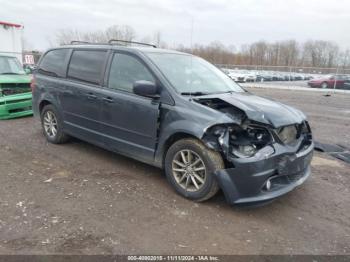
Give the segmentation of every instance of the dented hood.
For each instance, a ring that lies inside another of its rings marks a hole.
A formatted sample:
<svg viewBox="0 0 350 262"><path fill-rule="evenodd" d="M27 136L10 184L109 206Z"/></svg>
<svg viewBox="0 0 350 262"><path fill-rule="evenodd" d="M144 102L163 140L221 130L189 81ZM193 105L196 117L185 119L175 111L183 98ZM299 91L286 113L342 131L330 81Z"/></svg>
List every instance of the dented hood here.
<svg viewBox="0 0 350 262"><path fill-rule="evenodd" d="M32 78L28 75L4 75L0 74L0 86L1 84L10 83L30 83L31 79Z"/></svg>
<svg viewBox="0 0 350 262"><path fill-rule="evenodd" d="M254 121L271 125L276 128L279 127L303 122L307 118L301 111L294 108L272 100L254 95L248 92L243 93L231 93L214 95L209 97L218 98L222 100L243 111L249 119ZM204 97L207 99L209 96Z"/></svg>

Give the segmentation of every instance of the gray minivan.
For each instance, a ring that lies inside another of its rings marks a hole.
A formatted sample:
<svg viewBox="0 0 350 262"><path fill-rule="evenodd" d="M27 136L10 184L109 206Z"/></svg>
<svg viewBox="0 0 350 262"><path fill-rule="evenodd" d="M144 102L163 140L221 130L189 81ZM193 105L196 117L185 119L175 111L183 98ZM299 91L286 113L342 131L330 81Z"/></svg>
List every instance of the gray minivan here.
<svg viewBox="0 0 350 262"><path fill-rule="evenodd" d="M56 144L66 142L72 136L112 151L164 169L169 182L180 195L195 201L203 201L213 197L221 188L229 204L248 203L263 203L285 194L303 183L310 176L310 164L313 153L313 142L310 128L305 116L302 112L289 106L251 94L238 85L219 69L199 57L184 53L150 47L121 46L111 43L109 44L74 44L48 50L42 57L33 78L32 84L34 113L41 121L44 134L49 142Z"/></svg>

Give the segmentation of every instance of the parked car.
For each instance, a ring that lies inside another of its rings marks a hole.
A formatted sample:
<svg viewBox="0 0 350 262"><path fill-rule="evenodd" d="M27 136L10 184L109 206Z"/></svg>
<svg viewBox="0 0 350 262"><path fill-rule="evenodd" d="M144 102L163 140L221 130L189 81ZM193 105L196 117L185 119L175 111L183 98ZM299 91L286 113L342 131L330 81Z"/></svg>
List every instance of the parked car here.
<svg viewBox="0 0 350 262"><path fill-rule="evenodd" d="M0 119L8 119L28 115L32 115L32 95L30 85L31 78L26 74L17 58L16 57L0 55Z"/></svg>
<svg viewBox="0 0 350 262"><path fill-rule="evenodd" d="M322 77L313 79L308 82L308 84L310 87L317 88L342 88L347 80L347 76L343 75L329 75Z"/></svg>
<svg viewBox="0 0 350 262"><path fill-rule="evenodd" d="M350 90L350 80L346 80L346 82L344 84L343 89Z"/></svg>
<svg viewBox="0 0 350 262"><path fill-rule="evenodd" d="M313 153L313 143L311 131L305 116L301 111L274 101L256 96L243 89L219 69L202 59L185 53L155 48L129 47L89 44L91 45L70 45L48 50L41 58L33 80L33 101L35 116L41 120L44 135L49 142L57 144L66 142L71 135L112 151L164 169L167 179L177 192L184 197L196 201L203 201L209 199L222 189L229 203L258 203L269 201L287 193L303 183L310 176L310 163Z"/></svg>
<svg viewBox="0 0 350 262"><path fill-rule="evenodd" d="M228 76L233 80L238 83L243 83L247 82L247 74L241 71L229 70Z"/></svg>
<svg viewBox="0 0 350 262"><path fill-rule="evenodd" d="M261 77L261 81L271 81L273 80L273 76L269 73L265 71L261 71L260 75Z"/></svg>

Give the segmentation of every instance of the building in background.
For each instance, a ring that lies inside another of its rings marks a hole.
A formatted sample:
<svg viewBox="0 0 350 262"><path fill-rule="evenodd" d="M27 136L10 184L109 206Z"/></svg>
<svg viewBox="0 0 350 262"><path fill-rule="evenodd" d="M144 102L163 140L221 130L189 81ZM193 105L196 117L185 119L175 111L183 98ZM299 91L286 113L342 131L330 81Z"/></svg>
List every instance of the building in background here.
<svg viewBox="0 0 350 262"><path fill-rule="evenodd" d="M22 55L23 49L23 26L19 24L17 24L6 22L0 21L0 55L11 56L17 57L18 60L22 63L23 63Z"/></svg>

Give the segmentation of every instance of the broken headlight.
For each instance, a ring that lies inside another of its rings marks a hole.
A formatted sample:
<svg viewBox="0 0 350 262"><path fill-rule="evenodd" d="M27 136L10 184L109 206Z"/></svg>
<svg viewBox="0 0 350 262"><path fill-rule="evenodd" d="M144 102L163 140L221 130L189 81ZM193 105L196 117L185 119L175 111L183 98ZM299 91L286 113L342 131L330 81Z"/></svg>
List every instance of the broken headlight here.
<svg viewBox="0 0 350 262"><path fill-rule="evenodd" d="M272 142L272 137L269 131L265 127L255 126L247 126L243 127L240 125L216 125L206 130L205 134L202 139L205 144L210 148L217 151L221 151L225 155L233 155L238 158L247 158L260 155L262 157L267 157L274 153L274 148L268 145Z"/></svg>
<svg viewBox="0 0 350 262"><path fill-rule="evenodd" d="M246 158L254 156L257 152L267 146L271 142L272 138L269 131L267 129L260 127L253 127L249 126L245 129L238 127L240 128L232 128L230 131L230 152L237 157L242 158ZM273 154L273 149L272 147L270 151L266 153Z"/></svg>
<svg viewBox="0 0 350 262"><path fill-rule="evenodd" d="M285 144L290 144L296 141L298 137L298 133L297 126L295 125L290 125L292 126L287 126L277 129L277 133L281 141Z"/></svg>

